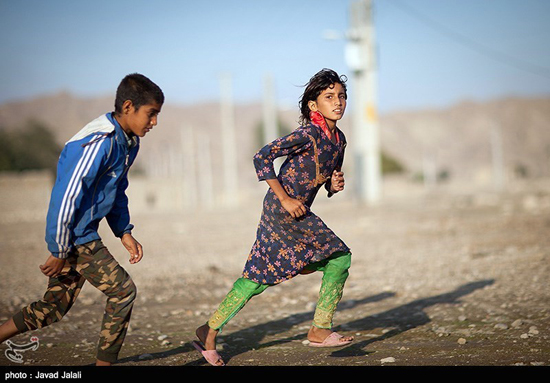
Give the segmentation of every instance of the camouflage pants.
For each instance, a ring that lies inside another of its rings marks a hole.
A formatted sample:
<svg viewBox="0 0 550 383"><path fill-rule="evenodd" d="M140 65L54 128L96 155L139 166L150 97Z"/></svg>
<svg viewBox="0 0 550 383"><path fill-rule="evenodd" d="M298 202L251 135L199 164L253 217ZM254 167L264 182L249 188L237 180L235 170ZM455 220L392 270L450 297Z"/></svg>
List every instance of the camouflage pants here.
<svg viewBox="0 0 550 383"><path fill-rule="evenodd" d="M58 276L49 278L47 289L43 299L32 303L16 314L13 319L20 332L42 328L60 320L70 309L76 300L82 287L86 280L108 297L103 318L98 346L97 359L108 362L116 361L126 334L137 290L131 278L112 256L101 241L93 241L76 247L75 252L68 257L64 268Z"/></svg>

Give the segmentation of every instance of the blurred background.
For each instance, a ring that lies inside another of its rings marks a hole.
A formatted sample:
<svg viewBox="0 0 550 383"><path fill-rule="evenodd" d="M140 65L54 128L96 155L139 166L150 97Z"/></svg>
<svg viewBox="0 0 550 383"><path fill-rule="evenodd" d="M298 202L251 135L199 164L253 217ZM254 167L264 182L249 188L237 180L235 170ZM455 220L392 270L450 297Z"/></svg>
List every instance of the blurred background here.
<svg viewBox="0 0 550 383"><path fill-rule="evenodd" d="M164 332L169 301L173 303L176 332L184 322L191 335L196 324L204 322L239 274L254 240L267 184L258 182L251 158L264 144L298 127L298 103L308 79L323 68L331 68L348 78L348 108L338 125L348 139L344 169L347 189L329 199L321 191L312 208L353 250L354 260L345 298L365 302L383 292L391 293L385 303L410 311L408 302L423 297L441 296L474 282L487 287L465 299L459 310L480 327L487 321L487 334L492 334L494 323L529 318L530 324L548 330L550 219L550 2L546 0L327 0L141 1L0 0L0 293L0 322L43 293L46 280L38 267L48 256L44 239L45 219L59 154L65 142L92 119L113 110L116 87L125 75L139 71L163 88L166 98L157 126L142 139L140 153L130 173L129 198L135 237L143 244L146 255L138 265L128 265L126 252L104 222L99 230L106 245L130 273L140 289L140 303L167 304L147 311L143 304L136 312L137 335L150 336L147 325L157 317ZM78 317L89 322L101 318L104 297L94 288L86 288L71 315L75 320L41 333L57 345L59 337L78 334ZM279 315L310 310L318 295L319 281L314 275L281 288L301 289L272 301ZM372 319L382 309L375 305L360 306L348 319L356 332L380 325ZM519 343L519 334L508 343L539 363L541 345ZM424 327L455 324L458 312L439 322L436 304ZM400 323L390 319L381 327L405 326L418 323L415 310Z"/></svg>
<svg viewBox="0 0 550 383"><path fill-rule="evenodd" d="M348 108L340 126L349 140L344 168L347 176L348 197L360 204L378 204L394 196L438 191L477 190L504 191L518 181L550 177L550 107L549 2L539 0L486 2L474 0L304 1L157 1L78 2L58 1L0 2L0 39L3 55L0 65L0 164L4 217L21 202L18 183L33 184L32 193L40 195L37 204L24 203L34 215L48 197L58 153L69 138L90 120L112 109L117 83L128 73L142 72L164 89L166 100L157 128L142 141L142 149L132 173L131 201L132 211L234 208L263 194L266 188L258 187L251 158L265 143L298 127L298 101L309 78L322 68L331 68L348 77ZM10 200L9 189L18 191Z"/></svg>
<svg viewBox="0 0 550 383"><path fill-rule="evenodd" d="M76 2L50 1L0 2L2 60L0 64L0 146L0 167L4 188L34 178L49 190L57 156L63 144L88 121L113 109L114 93L119 82L127 73L140 72L151 78L165 91L166 101L157 128L145 138L132 176L131 201L133 209L211 209L239 206L259 191L251 161L252 155L267 142L298 127L298 101L309 78L322 68L331 68L348 77L349 105L341 126L349 141L344 169L349 192L357 203L375 204L392 195L438 189L469 188L500 191L521 180L550 176L550 82L549 27L550 3L541 0L485 2L473 0L307 1L203 1L158 1Z"/></svg>

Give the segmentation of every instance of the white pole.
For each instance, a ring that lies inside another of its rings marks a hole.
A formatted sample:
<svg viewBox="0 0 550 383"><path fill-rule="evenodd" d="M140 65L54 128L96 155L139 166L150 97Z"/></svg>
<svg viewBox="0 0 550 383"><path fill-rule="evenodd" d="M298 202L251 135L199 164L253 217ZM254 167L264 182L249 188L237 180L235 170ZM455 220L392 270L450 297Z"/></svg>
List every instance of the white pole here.
<svg viewBox="0 0 550 383"><path fill-rule="evenodd" d="M348 32L349 43L346 49L346 58L350 67L353 71L354 87L354 113L353 120L355 143L355 159L357 190L360 200L374 205L381 199L381 178L380 143L377 110L377 69L374 27L372 21L372 7L371 0L360 0L352 3L350 8L351 28Z"/></svg>
<svg viewBox="0 0 550 383"><path fill-rule="evenodd" d="M278 138L279 134L277 129L278 125L277 110L275 98L275 94L272 75L266 74L264 77L264 86L263 109L263 132L264 139L262 145L268 144ZM281 166L285 159L281 157L275 159L273 164L274 170L278 173Z"/></svg>
<svg viewBox="0 0 550 383"><path fill-rule="evenodd" d="M263 130L264 140L263 144L269 143L278 138L277 125L277 119L276 106L274 93L273 78L269 73L264 76L264 91L263 114Z"/></svg>
<svg viewBox="0 0 550 383"><path fill-rule="evenodd" d="M221 121L223 148L224 184L224 206L233 207L238 205L238 178L237 163L236 148L235 129L234 114L232 96L231 75L226 73L221 75Z"/></svg>
<svg viewBox="0 0 550 383"><path fill-rule="evenodd" d="M431 189L435 186L437 182L436 165L434 160L432 156L425 153L423 156L423 179L424 185L426 189Z"/></svg>
<svg viewBox="0 0 550 383"><path fill-rule="evenodd" d="M199 192L200 190L201 203L205 208L209 209L213 207L213 186L212 167L210 149L210 141L208 135L204 134L200 134L198 138L199 159Z"/></svg>
<svg viewBox="0 0 550 383"><path fill-rule="evenodd" d="M491 123L491 148L493 171L493 178L494 186L497 191L501 191L504 187L505 179L504 169L502 136L501 129L499 125Z"/></svg>
<svg viewBox="0 0 550 383"><path fill-rule="evenodd" d="M197 196L197 181L196 168L195 147L194 136L192 127L184 127L181 131L181 145L183 154L182 188L186 207L192 208L196 206Z"/></svg>

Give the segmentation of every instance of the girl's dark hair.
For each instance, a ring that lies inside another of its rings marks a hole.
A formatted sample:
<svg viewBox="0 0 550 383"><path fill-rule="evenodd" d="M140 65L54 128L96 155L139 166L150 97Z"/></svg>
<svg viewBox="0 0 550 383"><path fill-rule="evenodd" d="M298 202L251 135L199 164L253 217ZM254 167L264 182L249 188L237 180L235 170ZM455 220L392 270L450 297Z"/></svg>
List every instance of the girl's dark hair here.
<svg viewBox="0 0 550 383"><path fill-rule="evenodd" d="M123 104L127 100L131 100L136 110L152 101L162 105L164 102L164 95L161 89L146 76L136 73L125 76L117 88L115 100L115 113L121 113Z"/></svg>
<svg viewBox="0 0 550 383"><path fill-rule="evenodd" d="M347 88L345 84L348 78L344 75L340 76L333 70L324 68L313 76L305 86L305 90L299 102L299 106L301 114L298 122L302 125L306 125L311 122L309 116L310 110L308 104L309 101L316 101L321 92L337 83L340 83L346 93L346 100L347 98Z"/></svg>

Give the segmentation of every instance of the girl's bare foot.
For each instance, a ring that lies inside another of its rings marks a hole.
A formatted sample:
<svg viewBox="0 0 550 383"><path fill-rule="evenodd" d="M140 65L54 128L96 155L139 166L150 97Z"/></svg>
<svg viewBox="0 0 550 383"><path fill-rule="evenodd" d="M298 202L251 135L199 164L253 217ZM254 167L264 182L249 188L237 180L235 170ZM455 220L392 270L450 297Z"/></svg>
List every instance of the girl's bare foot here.
<svg viewBox="0 0 550 383"><path fill-rule="evenodd" d="M219 330L214 330L209 327L208 324L205 324L196 329L196 335L200 341L203 345L205 350L216 350L216 338L218 334ZM221 357L214 364L221 366L225 365Z"/></svg>
<svg viewBox="0 0 550 383"><path fill-rule="evenodd" d="M219 331L211 329L208 325L209 324L205 324L196 329L196 334L199 339L203 344L206 350L216 350L216 338Z"/></svg>
<svg viewBox="0 0 550 383"><path fill-rule="evenodd" d="M318 343L322 343L333 331L329 329L325 329L316 327L312 325L308 333L308 340L311 342ZM351 336L344 336L340 338L339 337L339 342L349 342L355 339Z"/></svg>

